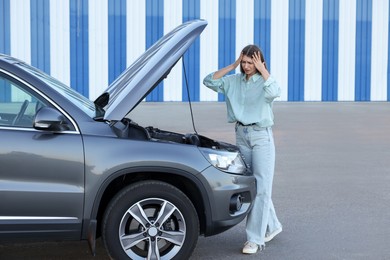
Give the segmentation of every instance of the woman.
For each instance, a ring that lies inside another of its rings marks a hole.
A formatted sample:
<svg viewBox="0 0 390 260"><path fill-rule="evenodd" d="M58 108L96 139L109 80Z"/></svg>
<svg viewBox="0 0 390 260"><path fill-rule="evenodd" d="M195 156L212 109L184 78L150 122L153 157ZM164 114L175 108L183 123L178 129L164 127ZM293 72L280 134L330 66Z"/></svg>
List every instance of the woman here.
<svg viewBox="0 0 390 260"><path fill-rule="evenodd" d="M279 97L281 91L276 81L272 77L267 69L262 52L256 45L248 45L242 51L238 59L232 64L206 76L203 82L209 88L225 95L227 110L228 122L235 123L236 142L247 163L252 170L257 182L257 193L253 207L247 218L246 229L247 241L244 245L242 252L246 254L253 254L264 249L265 244L282 231L282 226L277 217L271 197L275 162L275 149L272 130L273 120L272 104L275 98ZM234 71L240 64L241 73L231 75L227 75L230 71Z"/></svg>

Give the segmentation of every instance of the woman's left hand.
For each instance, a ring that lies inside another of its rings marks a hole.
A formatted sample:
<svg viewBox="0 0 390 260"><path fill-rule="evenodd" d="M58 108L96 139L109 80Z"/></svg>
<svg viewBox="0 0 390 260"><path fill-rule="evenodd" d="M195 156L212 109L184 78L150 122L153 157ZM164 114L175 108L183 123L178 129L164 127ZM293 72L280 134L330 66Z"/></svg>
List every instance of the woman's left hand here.
<svg viewBox="0 0 390 260"><path fill-rule="evenodd" d="M265 62L266 61L262 62L261 59L261 57L259 52L255 52L253 56L252 55L252 59L257 70L258 70L265 80L267 80L270 74L269 73L266 67Z"/></svg>

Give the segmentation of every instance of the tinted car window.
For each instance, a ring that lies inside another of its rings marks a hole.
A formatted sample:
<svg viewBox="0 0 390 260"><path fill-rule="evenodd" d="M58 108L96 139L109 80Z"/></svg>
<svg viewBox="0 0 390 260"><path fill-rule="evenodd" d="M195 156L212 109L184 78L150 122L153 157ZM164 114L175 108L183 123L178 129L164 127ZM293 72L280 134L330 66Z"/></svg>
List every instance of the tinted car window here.
<svg viewBox="0 0 390 260"><path fill-rule="evenodd" d="M15 65L32 74L37 77L65 97L71 102L81 109L92 118L97 116L95 106L93 102L72 89L56 79L46 74L39 70L24 63L17 63Z"/></svg>
<svg viewBox="0 0 390 260"><path fill-rule="evenodd" d="M42 100L36 95L32 93L22 84L12 79L5 75L0 73L0 126L23 127L33 127L33 120L37 111L42 107L46 105L44 100Z"/></svg>

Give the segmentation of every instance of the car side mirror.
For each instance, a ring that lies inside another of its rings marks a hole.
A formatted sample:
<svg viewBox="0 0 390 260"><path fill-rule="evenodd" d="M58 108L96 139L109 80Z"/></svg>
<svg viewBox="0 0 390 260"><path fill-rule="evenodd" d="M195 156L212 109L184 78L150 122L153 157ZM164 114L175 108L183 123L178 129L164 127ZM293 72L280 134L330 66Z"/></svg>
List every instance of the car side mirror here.
<svg viewBox="0 0 390 260"><path fill-rule="evenodd" d="M57 110L53 108L49 107L42 107L36 114L34 119L33 126L34 128L38 130L53 131L57 132L60 131L66 131L71 129L72 128L69 124L67 119Z"/></svg>

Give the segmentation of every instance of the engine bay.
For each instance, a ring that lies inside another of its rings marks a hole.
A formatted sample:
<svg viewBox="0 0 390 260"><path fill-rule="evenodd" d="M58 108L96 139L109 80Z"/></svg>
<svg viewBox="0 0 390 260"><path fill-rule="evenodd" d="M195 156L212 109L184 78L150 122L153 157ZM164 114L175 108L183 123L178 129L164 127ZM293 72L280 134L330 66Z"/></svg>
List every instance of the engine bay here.
<svg viewBox="0 0 390 260"><path fill-rule="evenodd" d="M151 141L160 142L167 142L184 144L193 145L200 147L209 148L219 150L224 150L232 152L238 151L238 148L234 145L228 143L217 141L195 133L189 133L185 134L177 133L169 131L162 130L151 126L145 127L139 125L130 119L125 118L119 121L112 125L113 130L118 137L127 139Z"/></svg>

